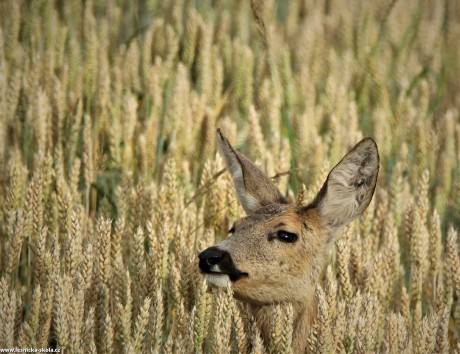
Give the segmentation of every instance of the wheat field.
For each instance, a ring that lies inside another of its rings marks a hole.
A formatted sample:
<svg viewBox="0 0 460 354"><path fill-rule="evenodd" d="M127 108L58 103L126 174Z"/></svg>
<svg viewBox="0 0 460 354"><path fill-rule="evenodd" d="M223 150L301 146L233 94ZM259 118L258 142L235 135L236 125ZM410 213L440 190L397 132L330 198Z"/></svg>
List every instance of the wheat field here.
<svg viewBox="0 0 460 354"><path fill-rule="evenodd" d="M58 348L67 353L291 353L292 307L288 304L273 304L270 341L264 343L246 305L233 299L231 289L209 289L196 267L198 252L224 238L233 221L244 215L222 161L216 153L215 132L219 126L237 148L263 168L293 203L311 202L329 171L347 150L364 136L374 136L380 149L381 165L376 193L366 213L346 229L332 251L322 284L316 284L317 318L308 334L311 353L460 353L460 265L458 232L460 219L460 3L455 0L252 1L130 0L5 0L0 3L0 279L0 348Z"/></svg>

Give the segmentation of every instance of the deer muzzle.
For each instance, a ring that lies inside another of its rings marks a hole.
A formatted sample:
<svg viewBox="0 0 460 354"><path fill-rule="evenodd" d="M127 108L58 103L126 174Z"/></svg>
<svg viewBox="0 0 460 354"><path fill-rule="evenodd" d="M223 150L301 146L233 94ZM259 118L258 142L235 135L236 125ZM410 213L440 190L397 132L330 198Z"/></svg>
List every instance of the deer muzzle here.
<svg viewBox="0 0 460 354"><path fill-rule="evenodd" d="M209 274L217 274L228 275L231 281L234 282L241 278L243 276L248 276L248 273L243 272L238 269L235 265L232 259L230 254L226 251L222 250L215 246L213 246L203 251L198 255L199 259L199 267L202 273Z"/></svg>

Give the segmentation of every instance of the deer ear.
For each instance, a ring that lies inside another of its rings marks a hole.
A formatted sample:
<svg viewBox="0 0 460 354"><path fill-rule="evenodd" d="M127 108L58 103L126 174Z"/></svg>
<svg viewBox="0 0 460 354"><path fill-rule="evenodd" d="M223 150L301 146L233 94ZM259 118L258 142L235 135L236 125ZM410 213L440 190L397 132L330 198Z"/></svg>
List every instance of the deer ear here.
<svg viewBox="0 0 460 354"><path fill-rule="evenodd" d="M350 151L346 154L343 158L331 171L328 176L326 181L312 203L306 208L315 208L321 217L325 219L328 225L338 227L345 225L352 221L362 213L368 206L372 198L376 185L379 168L379 158L377 146L375 142L372 138L366 138L361 141Z"/></svg>
<svg viewBox="0 0 460 354"><path fill-rule="evenodd" d="M259 207L276 203L287 203L287 202L275 185L271 182L270 178L243 155L235 151L223 134L220 129L217 129L217 143L219 151L225 161L227 168L231 173L237 196L245 211L249 214Z"/></svg>

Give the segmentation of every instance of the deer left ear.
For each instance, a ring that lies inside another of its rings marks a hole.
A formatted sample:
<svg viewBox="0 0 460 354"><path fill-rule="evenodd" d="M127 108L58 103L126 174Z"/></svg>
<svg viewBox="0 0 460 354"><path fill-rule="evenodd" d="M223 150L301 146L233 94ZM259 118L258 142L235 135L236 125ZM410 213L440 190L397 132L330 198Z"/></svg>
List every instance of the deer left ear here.
<svg viewBox="0 0 460 354"><path fill-rule="evenodd" d="M217 131L217 143L219 151L223 158L229 171L230 171L237 194L239 200L247 214L251 213L259 207L277 203L287 203L287 202L275 185L271 181L269 177L243 155L234 150L232 146L219 129Z"/></svg>
<svg viewBox="0 0 460 354"><path fill-rule="evenodd" d="M368 206L372 198L376 185L379 168L379 157L377 145L372 138L366 138L361 141L349 152L344 157L331 171L328 176L326 181L312 203L306 208L315 208L319 214L330 226L339 227L349 223L361 214Z"/></svg>

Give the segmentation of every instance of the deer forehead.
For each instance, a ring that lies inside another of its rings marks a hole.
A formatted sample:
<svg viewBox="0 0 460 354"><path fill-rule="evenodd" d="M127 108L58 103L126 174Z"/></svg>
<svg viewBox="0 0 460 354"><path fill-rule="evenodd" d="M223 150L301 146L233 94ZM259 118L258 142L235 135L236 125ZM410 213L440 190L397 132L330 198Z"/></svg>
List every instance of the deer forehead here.
<svg viewBox="0 0 460 354"><path fill-rule="evenodd" d="M236 232L244 232L249 230L247 229L257 228L263 231L263 230L270 231L274 229L285 229L292 232L297 232L301 234L303 229L314 231L320 230L321 222L317 214L314 210L305 210L292 205L284 204L273 204L258 209L253 213L234 222Z"/></svg>

